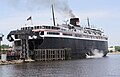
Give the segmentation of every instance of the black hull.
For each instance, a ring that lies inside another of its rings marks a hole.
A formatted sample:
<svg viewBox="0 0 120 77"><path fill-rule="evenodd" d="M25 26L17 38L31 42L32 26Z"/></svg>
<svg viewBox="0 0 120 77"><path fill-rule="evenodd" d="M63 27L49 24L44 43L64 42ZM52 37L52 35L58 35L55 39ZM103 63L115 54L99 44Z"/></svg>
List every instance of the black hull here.
<svg viewBox="0 0 120 77"><path fill-rule="evenodd" d="M46 37L39 39L35 39L29 40L29 48L30 50L37 49L60 49L69 48L71 49L71 53L69 54L71 54L71 58L82 58L86 57L86 54L89 53L95 49L99 50L99 52L103 52L104 55L102 56L106 56L106 55L108 51L108 45L107 41L90 40L80 39L66 38L54 37Z"/></svg>

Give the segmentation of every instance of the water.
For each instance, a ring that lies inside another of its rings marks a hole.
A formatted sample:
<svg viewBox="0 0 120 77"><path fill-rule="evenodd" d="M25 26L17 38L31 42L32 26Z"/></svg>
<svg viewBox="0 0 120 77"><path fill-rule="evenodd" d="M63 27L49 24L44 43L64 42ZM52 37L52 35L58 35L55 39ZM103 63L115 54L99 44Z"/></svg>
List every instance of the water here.
<svg viewBox="0 0 120 77"><path fill-rule="evenodd" d="M47 62L43 62L27 63L22 64L8 65L0 65L0 77L120 77L120 55L108 55L108 57L103 58L87 59L75 60L61 61Z"/></svg>

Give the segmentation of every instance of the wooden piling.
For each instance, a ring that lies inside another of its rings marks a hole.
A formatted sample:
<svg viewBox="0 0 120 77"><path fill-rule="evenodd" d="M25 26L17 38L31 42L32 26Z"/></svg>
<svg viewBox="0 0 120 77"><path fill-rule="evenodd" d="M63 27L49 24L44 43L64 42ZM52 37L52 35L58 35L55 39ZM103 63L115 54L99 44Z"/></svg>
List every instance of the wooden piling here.
<svg viewBox="0 0 120 77"><path fill-rule="evenodd" d="M35 60L40 61L46 61L59 60L63 60L70 59L70 55L71 49L70 48L66 48L64 49L35 49L34 51L35 55L33 56L35 56Z"/></svg>

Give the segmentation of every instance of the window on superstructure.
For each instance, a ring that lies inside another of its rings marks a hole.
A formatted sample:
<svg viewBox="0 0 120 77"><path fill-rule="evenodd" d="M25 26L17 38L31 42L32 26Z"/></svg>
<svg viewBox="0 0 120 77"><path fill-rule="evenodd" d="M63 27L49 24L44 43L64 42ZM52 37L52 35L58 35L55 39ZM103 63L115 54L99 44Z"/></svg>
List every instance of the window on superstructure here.
<svg viewBox="0 0 120 77"><path fill-rule="evenodd" d="M107 39L109 38L105 37L106 40L109 40Z"/></svg>
<svg viewBox="0 0 120 77"><path fill-rule="evenodd" d="M39 29L39 26L37 26L37 29Z"/></svg>
<svg viewBox="0 0 120 77"><path fill-rule="evenodd" d="M82 35L80 34L75 34L75 37L82 37Z"/></svg>
<svg viewBox="0 0 120 77"><path fill-rule="evenodd" d="M48 29L47 25L46 27L45 25L45 29Z"/></svg>
<svg viewBox="0 0 120 77"><path fill-rule="evenodd" d="M40 34L40 35L44 35L44 31L43 30Z"/></svg>
<svg viewBox="0 0 120 77"><path fill-rule="evenodd" d="M28 27L29 31L31 28L32 27Z"/></svg>
<svg viewBox="0 0 120 77"><path fill-rule="evenodd" d="M88 31L89 34L92 34L90 33L92 32Z"/></svg>
<svg viewBox="0 0 120 77"><path fill-rule="evenodd" d="M52 28L53 29L54 29L53 25Z"/></svg>
<svg viewBox="0 0 120 77"><path fill-rule="evenodd" d="M76 29L73 30L76 32Z"/></svg>
<svg viewBox="0 0 120 77"><path fill-rule="evenodd" d="M27 30L27 27L25 27L25 30Z"/></svg>
<svg viewBox="0 0 120 77"><path fill-rule="evenodd" d="M39 26L34 26L34 29L39 29Z"/></svg>
<svg viewBox="0 0 120 77"><path fill-rule="evenodd" d="M96 32L92 32L94 33L95 36L96 34Z"/></svg>
<svg viewBox="0 0 120 77"><path fill-rule="evenodd" d="M24 27L21 29L24 30Z"/></svg>
<svg viewBox="0 0 120 77"><path fill-rule="evenodd" d="M84 33L87 33L87 31L84 31Z"/></svg>
<svg viewBox="0 0 120 77"><path fill-rule="evenodd" d="M63 35L68 36L72 36L72 34L64 33L63 34Z"/></svg>
<svg viewBox="0 0 120 77"><path fill-rule="evenodd" d="M61 28L57 27L52 26L52 29L56 29L57 30Z"/></svg>
<svg viewBox="0 0 120 77"><path fill-rule="evenodd" d="M34 28L35 29L37 29L35 25Z"/></svg>
<svg viewBox="0 0 120 77"><path fill-rule="evenodd" d="M50 26L45 26L45 29L50 29Z"/></svg>
<svg viewBox="0 0 120 77"><path fill-rule="evenodd" d="M61 33L53 32L47 32L47 34L54 35L59 35Z"/></svg>
<svg viewBox="0 0 120 77"><path fill-rule="evenodd" d="M99 35L103 35L102 34L98 32Z"/></svg>
<svg viewBox="0 0 120 77"><path fill-rule="evenodd" d="M90 36L88 35L85 36L88 38L90 38Z"/></svg>
<svg viewBox="0 0 120 77"><path fill-rule="evenodd" d="M66 29L62 29L60 30L66 31Z"/></svg>
<svg viewBox="0 0 120 77"><path fill-rule="evenodd" d="M24 27L24 30L26 30L26 27Z"/></svg>
<svg viewBox="0 0 120 77"><path fill-rule="evenodd" d="M39 26L39 29L41 29L41 26Z"/></svg>
<svg viewBox="0 0 120 77"><path fill-rule="evenodd" d="M45 27L44 26L40 26L41 29L45 29Z"/></svg>
<svg viewBox="0 0 120 77"><path fill-rule="evenodd" d="M46 29L46 26L44 26L44 29Z"/></svg>
<svg viewBox="0 0 120 77"><path fill-rule="evenodd" d="M35 32L35 35L39 36L39 32Z"/></svg>
<svg viewBox="0 0 120 77"><path fill-rule="evenodd" d="M16 41L14 42L15 46L21 46L21 40Z"/></svg>
<svg viewBox="0 0 120 77"><path fill-rule="evenodd" d="M33 30L33 27L30 28Z"/></svg>

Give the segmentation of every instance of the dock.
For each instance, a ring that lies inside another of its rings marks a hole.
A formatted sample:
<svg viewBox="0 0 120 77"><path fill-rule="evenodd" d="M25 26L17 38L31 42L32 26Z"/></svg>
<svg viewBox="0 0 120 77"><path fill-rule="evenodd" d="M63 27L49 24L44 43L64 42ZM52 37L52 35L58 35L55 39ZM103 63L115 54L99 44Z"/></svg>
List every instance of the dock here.
<svg viewBox="0 0 120 77"><path fill-rule="evenodd" d="M63 49L36 49L34 50L35 54L35 60L38 61L47 61L60 60L66 60L71 59L70 55L71 51L71 49L67 48Z"/></svg>

